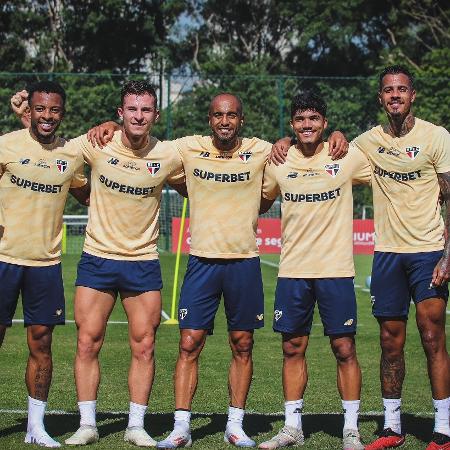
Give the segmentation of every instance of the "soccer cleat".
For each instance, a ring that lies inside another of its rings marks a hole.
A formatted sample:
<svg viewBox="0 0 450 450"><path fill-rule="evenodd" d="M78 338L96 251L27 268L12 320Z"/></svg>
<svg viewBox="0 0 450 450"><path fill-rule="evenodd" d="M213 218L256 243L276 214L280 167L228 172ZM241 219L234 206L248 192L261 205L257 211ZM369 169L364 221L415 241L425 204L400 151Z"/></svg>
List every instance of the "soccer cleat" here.
<svg viewBox="0 0 450 450"><path fill-rule="evenodd" d="M237 447L256 447L256 442L246 435L246 433L241 429L237 432L234 430L230 430L227 426L224 436L224 442L229 443Z"/></svg>
<svg viewBox="0 0 450 450"><path fill-rule="evenodd" d="M157 442L157 448L168 449L187 447L191 447L192 441L189 429L185 430L181 429L174 429L165 440Z"/></svg>
<svg viewBox="0 0 450 450"><path fill-rule="evenodd" d="M450 436L441 433L435 432L433 432L433 434L432 439L430 443L427 447L426 450L450 450Z"/></svg>
<svg viewBox="0 0 450 450"><path fill-rule="evenodd" d="M279 433L269 440L262 443L257 446L261 449L267 449L271 450L295 445L304 445L304 438L302 430L297 429L286 424L279 432Z"/></svg>
<svg viewBox="0 0 450 450"><path fill-rule="evenodd" d="M69 438L65 440L65 445L74 445L78 446L81 445L85 445L97 442L99 440L99 436L97 428L98 427L86 425L81 425L75 433Z"/></svg>
<svg viewBox="0 0 450 450"><path fill-rule="evenodd" d="M43 428L41 429L38 428L27 432L24 442L30 444L35 444L43 447L52 448L56 448L61 447L61 444L50 437L46 431Z"/></svg>
<svg viewBox="0 0 450 450"><path fill-rule="evenodd" d="M405 441L405 436L402 435L395 432L390 428L386 428L380 433L379 437L373 442L365 447L365 450L381 450L398 447L402 445Z"/></svg>
<svg viewBox="0 0 450 450"><path fill-rule="evenodd" d="M343 432L343 450L364 450L365 448L363 444L361 443L360 436L358 430L350 429L344 429Z"/></svg>
<svg viewBox="0 0 450 450"><path fill-rule="evenodd" d="M124 441L128 442L137 446L144 447L155 447L157 443L145 430L143 427L128 427L125 432Z"/></svg>

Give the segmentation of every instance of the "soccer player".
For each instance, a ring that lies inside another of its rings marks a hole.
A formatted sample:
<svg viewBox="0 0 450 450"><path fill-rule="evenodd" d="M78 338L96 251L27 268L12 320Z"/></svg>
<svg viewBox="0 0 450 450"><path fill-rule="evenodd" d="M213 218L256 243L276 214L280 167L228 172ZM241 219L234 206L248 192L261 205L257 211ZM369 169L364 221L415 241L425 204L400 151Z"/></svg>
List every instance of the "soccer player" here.
<svg viewBox="0 0 450 450"><path fill-rule="evenodd" d="M381 350L380 375L385 418L384 428L379 438L365 448L369 450L397 447L405 441L401 426L400 414L402 386L405 374L404 347L406 336L406 325L411 297L416 306L416 320L426 357L435 413L434 433L427 450L450 449L449 409L450 405L450 362L446 347L445 318L448 295L447 282L450 275L449 240L444 241L444 230L448 236L450 208L450 136L446 130L414 116L412 108L416 95L412 73L400 66L391 66L382 71L379 78L379 100L388 118L387 126L377 126L357 137L354 143L367 157L371 165L376 239L371 288L373 312L379 323ZM445 227L440 213L439 190L445 203Z"/></svg>
<svg viewBox="0 0 450 450"><path fill-rule="evenodd" d="M125 434L125 441L141 446L155 446L155 442L144 429L144 418L154 377L154 354L155 334L160 322L162 281L157 249L161 192L166 181L184 182L180 157L170 143L162 143L150 135L152 127L159 117L156 94L152 86L142 80L125 83L121 93L122 104L117 111L123 122L123 130L115 133L111 142L104 149L95 148L84 138L84 156L91 169L92 190L90 198L89 216L83 253L78 266L75 300L75 319L78 330L78 339L75 363L75 376L80 414L80 427L74 435L65 441L69 445L82 445L97 441L98 435L96 424L96 404L100 375L98 356L104 340L107 322L119 293L128 319L131 360L128 379L130 398L130 407L128 424Z"/></svg>
<svg viewBox="0 0 450 450"><path fill-rule="evenodd" d="M297 144L289 149L286 162L282 165L268 165L265 170L263 190L263 211L268 210L278 195L282 195L282 241L280 265L276 293L273 329L282 334L283 366L283 386L285 401L285 424L281 431L270 440L259 445L262 449L273 449L303 444L302 420L303 396L307 383L307 367L305 355L312 325L314 306L317 301L324 328L337 362L337 383L344 411L343 450L365 450L360 440L357 423L360 401L361 373L356 354L355 339L357 320L357 309L353 281L354 273L352 231L353 207L352 184L370 183L370 169L366 158L355 147L350 147L348 155L338 162L333 162L328 154L328 143L323 141L323 133L327 126L326 112L327 106L323 98L312 92L306 92L293 98L291 108L291 126L297 138Z"/></svg>
<svg viewBox="0 0 450 450"><path fill-rule="evenodd" d="M198 360L208 335L214 329L214 319L222 294L227 315L230 347L232 354L229 376L230 405L225 435L225 440L236 446L255 446L255 442L246 435L242 428L245 405L251 381L252 363L253 331L263 325L263 293L260 267L255 237L260 199L263 171L271 144L256 138L248 139L238 137L244 118L241 101L233 94L220 94L213 98L209 110L209 121L213 137L191 136L174 141L183 161L190 202L190 217L191 245L188 267L182 289L179 308L180 336L180 351L175 372L175 420L174 429L166 439L158 443L158 448L174 448L190 446L192 442L190 428L191 405L197 384ZM95 136L102 144L108 140L111 130L105 125L97 128ZM117 125L109 123L113 130Z"/></svg>
<svg viewBox="0 0 450 450"><path fill-rule="evenodd" d="M46 81L33 84L28 90L28 102L30 109L30 128L6 134L0 137L0 205L2 212L0 234L0 346L4 338L6 327L11 326L19 295L22 295L23 310L29 354L25 377L28 393L28 421L25 442L37 444L46 447L60 447L59 443L47 434L43 422L52 375L52 360L51 345L54 326L65 324L65 302L60 260L63 211L69 189L81 202L88 196L89 186L83 174L83 159L81 153L69 143L56 136L56 132L64 116L66 95L61 86L53 82Z"/></svg>

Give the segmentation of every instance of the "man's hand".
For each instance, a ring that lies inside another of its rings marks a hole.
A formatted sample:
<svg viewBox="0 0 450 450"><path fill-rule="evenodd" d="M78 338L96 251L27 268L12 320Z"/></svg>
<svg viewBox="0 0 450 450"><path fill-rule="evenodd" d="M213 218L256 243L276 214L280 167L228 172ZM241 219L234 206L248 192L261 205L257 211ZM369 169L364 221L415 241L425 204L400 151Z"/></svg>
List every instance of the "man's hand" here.
<svg viewBox="0 0 450 450"><path fill-rule="evenodd" d="M117 123L112 121L108 121L90 129L87 134L87 138L94 147L98 145L101 149L107 145L107 143L111 141L113 137L115 131L122 129Z"/></svg>
<svg viewBox="0 0 450 450"><path fill-rule="evenodd" d="M444 254L434 269L430 287L439 286L443 285L449 281L450 277L450 259L444 250Z"/></svg>
<svg viewBox="0 0 450 450"><path fill-rule="evenodd" d="M344 134L339 131L334 131L329 137L328 141L329 145L329 154L333 160L341 159L346 156L348 152L348 148L349 144Z"/></svg>
<svg viewBox="0 0 450 450"><path fill-rule="evenodd" d="M28 93L25 89L21 91L16 93L11 97L10 101L11 107L16 116L20 119L25 128L30 128L31 122L30 109L28 103Z"/></svg>
<svg viewBox="0 0 450 450"><path fill-rule="evenodd" d="M269 163L273 162L277 166L280 164L284 164L287 156L288 150L291 145L291 137L285 137L280 139L273 144L271 152L269 156Z"/></svg>

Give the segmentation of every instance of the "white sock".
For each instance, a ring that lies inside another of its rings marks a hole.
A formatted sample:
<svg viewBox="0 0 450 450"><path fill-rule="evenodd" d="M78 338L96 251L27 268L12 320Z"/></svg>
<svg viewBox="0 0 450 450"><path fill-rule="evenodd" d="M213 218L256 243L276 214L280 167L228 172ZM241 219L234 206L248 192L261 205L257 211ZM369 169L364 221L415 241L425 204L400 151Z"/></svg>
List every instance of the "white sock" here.
<svg viewBox="0 0 450 450"><path fill-rule="evenodd" d="M449 422L450 418L450 397L446 398L447 399L437 400L433 399L433 403L435 411L435 420L434 431L445 435L450 436L450 426Z"/></svg>
<svg viewBox="0 0 450 450"><path fill-rule="evenodd" d="M228 413L228 419L226 427L229 430L235 430L235 432L237 432L242 429L242 424L245 412L245 409L229 406Z"/></svg>
<svg viewBox="0 0 450 450"><path fill-rule="evenodd" d="M147 409L147 405L143 405L132 402L130 402L129 407L129 415L128 428L134 427L138 427L143 428L144 426L144 419L145 413Z"/></svg>
<svg viewBox="0 0 450 450"><path fill-rule="evenodd" d="M384 429L391 428L395 433L401 434L401 399L383 399L384 410L385 420L384 425Z"/></svg>
<svg viewBox="0 0 450 450"><path fill-rule="evenodd" d="M45 429L43 419L44 421L44 416L47 403L43 401L35 399L29 396L28 397L28 416L27 433L37 428Z"/></svg>
<svg viewBox="0 0 450 450"><path fill-rule="evenodd" d="M299 430L302 428L302 419L303 399L298 399L300 400L288 401L285 402L285 425L293 427Z"/></svg>
<svg viewBox="0 0 450 450"><path fill-rule="evenodd" d="M342 400L342 405L344 412L344 429L358 430L358 418L360 406L360 400L348 401Z"/></svg>
<svg viewBox="0 0 450 450"><path fill-rule="evenodd" d="M174 419L174 430L178 428L183 430L189 432L190 428L190 425L191 411L181 410L175 410Z"/></svg>
<svg viewBox="0 0 450 450"><path fill-rule="evenodd" d="M91 401L84 401L78 402L78 405L80 413L80 426L91 426L96 427L96 406L97 400L93 400Z"/></svg>

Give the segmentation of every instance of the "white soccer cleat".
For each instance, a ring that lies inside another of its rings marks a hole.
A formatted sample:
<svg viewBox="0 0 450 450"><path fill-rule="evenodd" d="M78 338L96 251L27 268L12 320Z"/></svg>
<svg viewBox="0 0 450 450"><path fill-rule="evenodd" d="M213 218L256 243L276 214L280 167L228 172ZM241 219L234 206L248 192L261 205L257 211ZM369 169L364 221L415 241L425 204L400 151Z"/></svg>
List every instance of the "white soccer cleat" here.
<svg viewBox="0 0 450 450"><path fill-rule="evenodd" d="M302 430L286 425L279 431L279 433L269 440L259 444L258 448L271 450L286 447L295 445L299 446L304 444L304 436Z"/></svg>
<svg viewBox="0 0 450 450"><path fill-rule="evenodd" d="M143 427L130 427L126 429L124 437L124 441L128 442L137 446L144 447L155 447L157 443L145 430Z"/></svg>
<svg viewBox="0 0 450 450"><path fill-rule="evenodd" d="M69 438L65 440L65 445L74 445L76 446L85 445L97 442L99 440L99 436L97 428L98 427L86 425L81 425L77 431Z"/></svg>
<svg viewBox="0 0 450 450"><path fill-rule="evenodd" d="M224 442L229 443L237 447L256 447L256 442L246 435L246 434L242 429L238 430L230 430L227 426L224 436Z"/></svg>
<svg viewBox="0 0 450 450"><path fill-rule="evenodd" d="M168 449L187 447L191 447L192 443L191 435L189 430L174 429L165 440L157 442L157 448Z"/></svg>
<svg viewBox="0 0 450 450"><path fill-rule="evenodd" d="M51 438L45 430L45 429L38 428L27 432L24 442L29 444L33 444L49 448L56 448L61 447L61 444L55 440Z"/></svg>
<svg viewBox="0 0 450 450"><path fill-rule="evenodd" d="M361 443L360 436L358 430L348 429L344 429L343 432L343 450L364 450L365 446Z"/></svg>

